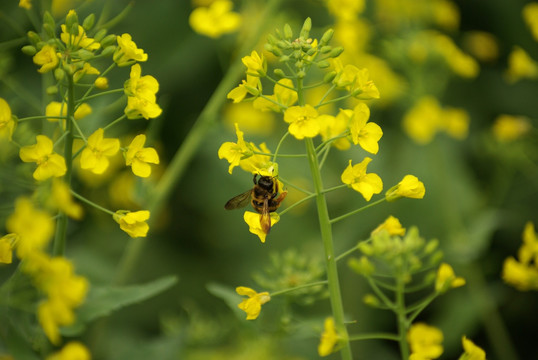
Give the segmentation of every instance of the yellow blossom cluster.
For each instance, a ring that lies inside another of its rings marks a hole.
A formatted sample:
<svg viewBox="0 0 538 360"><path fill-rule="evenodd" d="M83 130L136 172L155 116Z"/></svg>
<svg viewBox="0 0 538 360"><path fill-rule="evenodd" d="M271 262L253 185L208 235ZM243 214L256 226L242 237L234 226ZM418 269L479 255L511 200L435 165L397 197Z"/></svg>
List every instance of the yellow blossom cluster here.
<svg viewBox="0 0 538 360"><path fill-rule="evenodd" d="M502 277L505 282L510 285L521 291L538 290L538 237L535 230L534 224L531 222L527 222L522 235L523 243L519 249L517 259L513 257L509 257L504 261L502 273Z"/></svg>

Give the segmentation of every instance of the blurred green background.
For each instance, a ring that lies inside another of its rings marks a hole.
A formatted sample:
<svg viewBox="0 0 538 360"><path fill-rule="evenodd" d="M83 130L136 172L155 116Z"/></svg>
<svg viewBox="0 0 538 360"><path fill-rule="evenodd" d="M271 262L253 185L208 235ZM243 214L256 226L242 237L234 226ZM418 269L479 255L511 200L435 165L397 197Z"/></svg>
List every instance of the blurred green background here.
<svg viewBox="0 0 538 360"><path fill-rule="evenodd" d="M393 30L375 11L381 2L371 0L361 18L366 19L372 32L367 51L386 61L393 72L405 80L399 95L390 101L383 101L383 87L379 85L382 100L370 102L372 120L381 126L384 133L378 153L367 170L381 175L386 190L407 174L414 174L427 186L424 200L404 199L394 203L386 203L334 225L336 253L343 252L365 237L391 214L399 218L404 227L418 226L425 239L438 238L446 260L468 284L437 299L418 319L441 328L445 334L443 359L456 359L461 352L461 335L465 335L485 350L489 359L538 359L536 346L538 294L534 291L520 292L501 281L503 259L517 254L524 225L528 220L538 224L538 139L536 131L538 80L526 78L510 84L505 78L509 55L515 45L522 47L533 58L538 60L538 47L520 14L527 1L453 1L460 13L459 28L445 32L463 51L467 33L480 30L494 35L498 46L498 57L480 64L479 76L469 79L451 74L444 64L434 63L413 73L400 49L418 29L438 28L424 19L408 19ZM264 306L261 317L251 323L224 302L227 292L240 285L262 290L252 276L271 266L272 256L294 250L294 257L309 260L313 268L323 268L322 249L313 201L285 215L263 244L249 232L240 212L227 212L222 207L229 198L252 187L252 177L238 168L229 176L227 161L218 159L217 152L223 141L236 141L228 102L215 124L211 126L152 227L144 248L128 283L143 283L173 273L180 279L173 288L145 302L130 306L93 325L82 339L98 359L316 359L322 320L331 313L327 297L305 306L277 298ZM163 170L173 157L231 64L247 54L237 52L250 28L214 40L191 31L187 18L195 5L187 1L136 1L128 14L111 32L131 34L137 45L150 55L142 70L160 81L158 101L164 112L157 120L129 122L130 133L148 126L148 135L160 154ZM75 260L77 272L89 278L91 284L109 284L127 245L131 241L106 215L90 210L84 220L70 225L68 256ZM402 117L418 98L427 93L437 97L442 106L466 109L471 119L467 138L460 141L440 132L429 145L415 144L402 130ZM396 322L391 314L365 306L361 300L368 290L363 280L341 263L340 274L346 312L355 321L349 332L396 331ZM2 52L0 96L7 99L16 115L26 115L23 103L13 95L13 84L23 85L26 95L41 98L41 81L30 58L15 49ZM312 17L314 38L336 22L322 1L283 1L271 22L268 32L288 22L297 33L305 17ZM498 143L492 136L492 124L499 114L523 115L531 119L534 128L524 137L512 143ZM359 149L345 152L332 151L323 170L327 187L337 185L349 158L358 163L366 154ZM351 344L356 359L398 359L397 345L386 341L364 341ZM361 195L344 190L328 195L331 216L335 216L365 204ZM274 149L286 127L279 117L267 121L268 135L245 131L247 140ZM31 25L15 4L2 4L1 41L14 37L6 16L26 30ZM280 175L309 189L307 166L294 159L280 160ZM14 193L24 192L24 187L4 174L1 188L3 220L12 210ZM93 187L80 180L81 192L98 202L111 203L108 182ZM101 10L101 1L91 1L79 10L79 17ZM303 152L302 143L289 141L285 146L286 153ZM264 1L251 3L236 1L235 10L264 6ZM116 1L107 5L111 14L121 11L129 2ZM4 280L12 270L2 266L0 274ZM290 188L289 203L299 195ZM11 165L8 149L2 161Z"/></svg>

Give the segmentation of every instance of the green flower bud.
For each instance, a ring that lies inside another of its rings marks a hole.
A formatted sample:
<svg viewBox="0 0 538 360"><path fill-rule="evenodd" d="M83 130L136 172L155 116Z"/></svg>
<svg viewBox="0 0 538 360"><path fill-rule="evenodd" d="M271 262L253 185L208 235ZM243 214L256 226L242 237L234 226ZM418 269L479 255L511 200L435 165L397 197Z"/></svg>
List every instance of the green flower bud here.
<svg viewBox="0 0 538 360"><path fill-rule="evenodd" d="M280 57L279 61L282 62L286 62L290 60L290 57L288 55L284 55Z"/></svg>
<svg viewBox="0 0 538 360"><path fill-rule="evenodd" d="M284 40L279 40L278 42L277 40L276 46L277 46L281 49L289 49L290 47L289 42L283 41Z"/></svg>
<svg viewBox="0 0 538 360"><path fill-rule="evenodd" d="M101 46L104 48L112 45L116 45L117 41L116 40L116 35L112 34L111 34L107 36L103 38L103 39L101 42Z"/></svg>
<svg viewBox="0 0 538 360"><path fill-rule="evenodd" d="M44 23L43 26L43 28L45 32L49 38L54 38L55 34L55 27L48 23Z"/></svg>
<svg viewBox="0 0 538 360"><path fill-rule="evenodd" d="M26 55L31 56L35 55L35 54L37 51L35 47L31 45L27 45L23 47L22 46L21 51Z"/></svg>
<svg viewBox="0 0 538 360"><path fill-rule="evenodd" d="M307 39L309 36L310 31L312 27L312 22L310 17L307 17L305 21L301 30L300 34L300 38L305 39Z"/></svg>
<svg viewBox="0 0 538 360"><path fill-rule="evenodd" d="M78 34L78 26L79 24L78 17L77 13L73 10L71 10L67 15L65 24L70 34ZM74 33L72 29L76 29Z"/></svg>
<svg viewBox="0 0 538 360"><path fill-rule="evenodd" d="M106 35L107 33L107 29L101 29L93 36L94 40L101 43L103 39Z"/></svg>
<svg viewBox="0 0 538 360"><path fill-rule="evenodd" d="M333 81L337 74L335 71L330 71L332 72L328 72L324 77L323 80L325 83L329 83Z"/></svg>
<svg viewBox="0 0 538 360"><path fill-rule="evenodd" d="M43 16L43 25L47 24L49 28L54 30L56 27L56 23L52 15L47 11L46 10Z"/></svg>
<svg viewBox="0 0 538 360"><path fill-rule="evenodd" d="M33 31L29 31L27 34L29 41L31 44L36 45L42 41L41 37L36 33Z"/></svg>
<svg viewBox="0 0 538 360"><path fill-rule="evenodd" d="M247 91L252 95L254 96L258 96L259 94L259 90L256 88L246 84L244 86Z"/></svg>
<svg viewBox="0 0 538 360"><path fill-rule="evenodd" d="M107 46L106 49L105 47L101 53L101 55L106 57L111 56L113 55L116 49L116 46Z"/></svg>
<svg viewBox="0 0 538 360"><path fill-rule="evenodd" d="M94 53L88 50L84 49L81 49L78 51L77 52L81 60L87 61L94 58L95 57Z"/></svg>
<svg viewBox="0 0 538 360"><path fill-rule="evenodd" d="M365 304L369 306L374 307L376 308L379 307L380 303L379 299L374 295L372 294L366 294L363 298L364 305Z"/></svg>
<svg viewBox="0 0 538 360"><path fill-rule="evenodd" d="M306 52L308 56L312 56L313 55L317 52L317 48L310 47Z"/></svg>
<svg viewBox="0 0 538 360"><path fill-rule="evenodd" d="M290 25L286 23L284 26L284 38L288 40L291 40L293 36L293 32Z"/></svg>
<svg viewBox="0 0 538 360"><path fill-rule="evenodd" d="M58 87L55 85L47 87L46 91L47 95L54 95L58 93ZM57 69L55 70L60 70L58 69Z"/></svg>
<svg viewBox="0 0 538 360"><path fill-rule="evenodd" d="M327 68L331 65L330 64L329 62L325 60L322 60L318 62L317 63L318 68L322 69Z"/></svg>
<svg viewBox="0 0 538 360"><path fill-rule="evenodd" d="M360 275L369 276L375 272L375 268L373 264L369 261L367 257L363 256L359 259L355 258L351 258L348 262L349 267Z"/></svg>
<svg viewBox="0 0 538 360"><path fill-rule="evenodd" d="M326 54L330 52L333 48L331 46L325 45L327 46L322 46L320 47L320 51L322 54Z"/></svg>
<svg viewBox="0 0 538 360"><path fill-rule="evenodd" d="M267 42L272 45L277 45L275 44L279 41L278 40L274 35L270 34L267 37Z"/></svg>
<svg viewBox="0 0 538 360"><path fill-rule="evenodd" d="M424 251L426 254L430 254L434 252L437 248L439 244L439 241L436 239L431 239L433 240L428 241L424 249Z"/></svg>
<svg viewBox="0 0 538 360"><path fill-rule="evenodd" d="M334 30L332 29L328 29L323 35L321 39L320 40L320 46L324 46L328 44L331 40L333 36L334 32Z"/></svg>
<svg viewBox="0 0 538 360"><path fill-rule="evenodd" d="M82 25L85 30L87 31L93 28L95 21L95 15L92 13L85 18Z"/></svg>
<svg viewBox="0 0 538 360"><path fill-rule="evenodd" d="M303 70L301 70L297 72L297 77L302 79L303 78L306 76L306 72Z"/></svg>
<svg viewBox="0 0 538 360"><path fill-rule="evenodd" d="M65 71L61 68L56 68L54 71L54 76L57 81L60 81L64 79L65 75Z"/></svg>
<svg viewBox="0 0 538 360"><path fill-rule="evenodd" d="M329 57L335 58L341 55L344 50L344 48L342 47L334 47L329 54Z"/></svg>
<svg viewBox="0 0 538 360"><path fill-rule="evenodd" d="M274 75L275 75L280 78L285 78L286 76L286 75L282 69L278 68L277 68L273 70Z"/></svg>

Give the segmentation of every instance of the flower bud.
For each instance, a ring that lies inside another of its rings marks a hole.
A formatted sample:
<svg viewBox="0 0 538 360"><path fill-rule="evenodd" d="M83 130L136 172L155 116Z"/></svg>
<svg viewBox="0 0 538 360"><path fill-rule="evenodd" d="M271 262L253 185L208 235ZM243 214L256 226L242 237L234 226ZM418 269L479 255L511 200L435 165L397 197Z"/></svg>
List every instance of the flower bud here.
<svg viewBox="0 0 538 360"><path fill-rule="evenodd" d="M303 70L301 70L297 72L297 77L300 79L304 78L306 76L306 72Z"/></svg>
<svg viewBox="0 0 538 360"><path fill-rule="evenodd" d="M327 68L331 65L330 64L329 62L325 60L322 60L318 62L317 63L318 68L322 69Z"/></svg>
<svg viewBox="0 0 538 360"><path fill-rule="evenodd" d="M107 29L101 29L93 36L94 40L101 43L103 39L106 35L107 33Z"/></svg>
<svg viewBox="0 0 538 360"><path fill-rule="evenodd" d="M332 72L328 72L324 77L323 80L325 83L329 83L333 81L337 74L335 71L330 71Z"/></svg>
<svg viewBox="0 0 538 360"><path fill-rule="evenodd" d="M328 44L331 40L333 36L334 32L334 30L332 29L328 29L323 35L320 40L320 46L324 46Z"/></svg>
<svg viewBox="0 0 538 360"><path fill-rule="evenodd" d="M35 47L31 45L27 45L23 47L22 46L21 51L26 55L31 56L35 55L35 54L37 51Z"/></svg>
<svg viewBox="0 0 538 360"><path fill-rule="evenodd" d="M58 87L56 85L52 85L52 86L47 87L46 92L47 95L54 95L58 93Z"/></svg>
<svg viewBox="0 0 538 360"><path fill-rule="evenodd" d="M286 76L286 75L282 69L278 68L275 68L273 72L277 77L281 78L285 78Z"/></svg>
<svg viewBox="0 0 538 360"><path fill-rule="evenodd" d="M101 53L102 56L107 57L113 55L116 50L116 46L106 46Z"/></svg>
<svg viewBox="0 0 538 360"><path fill-rule="evenodd" d="M85 30L87 31L93 28L95 21L95 15L92 13L85 18L82 25Z"/></svg>
<svg viewBox="0 0 538 360"><path fill-rule="evenodd" d="M341 55L344 50L344 48L342 47L334 47L329 54L329 57L335 58Z"/></svg>
<svg viewBox="0 0 538 360"><path fill-rule="evenodd" d="M284 38L288 40L291 40L293 36L293 32L290 25L286 23L284 26Z"/></svg>
<svg viewBox="0 0 538 360"><path fill-rule="evenodd" d="M42 41L41 37L36 33L33 31L29 31L27 34L29 41L31 44L36 45Z"/></svg>
<svg viewBox="0 0 538 360"><path fill-rule="evenodd" d="M308 56L312 56L313 55L317 52L317 48L313 47L312 47L310 48L306 51L306 52Z"/></svg>
<svg viewBox="0 0 538 360"><path fill-rule="evenodd" d="M379 307L380 303L379 299L374 295L372 294L366 294L363 298L364 305L365 304L369 306L374 307L376 308Z"/></svg>
<svg viewBox="0 0 538 360"><path fill-rule="evenodd" d="M256 88L246 84L244 86L247 91L252 95L254 96L258 96L259 94L259 90Z"/></svg>
<svg viewBox="0 0 538 360"><path fill-rule="evenodd" d="M322 54L326 54L329 53L332 49L332 47L327 45L328 46L322 46L320 47L320 51Z"/></svg>
<svg viewBox="0 0 538 360"><path fill-rule="evenodd" d="M73 10L70 10L67 15L65 24L67 29L68 29L69 33L77 35L78 33L78 25L79 25L77 13ZM76 29L74 33L72 29Z"/></svg>
<svg viewBox="0 0 538 360"><path fill-rule="evenodd" d="M65 72L64 70L60 68L56 68L54 71L54 76L57 81L62 81L65 76Z"/></svg>
<svg viewBox="0 0 538 360"><path fill-rule="evenodd" d="M305 39L307 39L309 36L310 31L312 27L312 22L310 17L307 17L304 23L300 33L300 38Z"/></svg>
<svg viewBox="0 0 538 360"><path fill-rule="evenodd" d="M97 77L94 83L95 87L101 90L105 90L109 88L108 78L99 76L101 77Z"/></svg>
<svg viewBox="0 0 538 360"><path fill-rule="evenodd" d="M48 23L44 23L43 26L43 28L45 32L49 38L54 38L55 36L55 28L51 25Z"/></svg>
<svg viewBox="0 0 538 360"><path fill-rule="evenodd" d="M374 273L375 269L374 265L369 261L367 257L363 256L359 259L355 258L351 258L348 262L348 266L356 272L361 275L368 276Z"/></svg>
<svg viewBox="0 0 538 360"><path fill-rule="evenodd" d="M49 24L49 26L53 29L57 28L56 27L56 24L54 19L50 12L46 11L45 12L43 16L43 24Z"/></svg>

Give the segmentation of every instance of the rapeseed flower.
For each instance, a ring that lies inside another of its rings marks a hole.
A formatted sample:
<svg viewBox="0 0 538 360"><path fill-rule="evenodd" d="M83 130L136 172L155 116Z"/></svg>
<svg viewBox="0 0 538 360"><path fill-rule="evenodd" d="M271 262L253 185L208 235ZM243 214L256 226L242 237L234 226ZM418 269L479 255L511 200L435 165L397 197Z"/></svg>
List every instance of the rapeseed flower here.
<svg viewBox="0 0 538 360"><path fill-rule="evenodd" d="M104 130L101 127L88 137L87 144L81 154L80 163L81 168L89 170L96 174L101 174L105 172L110 163L108 157L114 156L120 150L120 143L119 139L113 138L104 138Z"/></svg>
<svg viewBox="0 0 538 360"><path fill-rule="evenodd" d="M266 75L267 67L267 63L265 58L262 53L261 57L255 50L249 55L245 56L241 59L243 64L247 67L246 73L247 75L256 76L262 77Z"/></svg>
<svg viewBox="0 0 538 360"><path fill-rule="evenodd" d="M415 359L435 359L441 356L443 352L442 342L443 340L443 333L438 328L422 323L415 323L409 329L407 335L407 340L409 344L412 355L415 355Z"/></svg>
<svg viewBox="0 0 538 360"><path fill-rule="evenodd" d="M439 267L436 278L435 285L435 290L442 293L446 291L451 288L455 288L463 286L466 283L464 278L456 276L452 267L448 264L442 263Z"/></svg>
<svg viewBox="0 0 538 360"><path fill-rule="evenodd" d="M337 75L332 82L339 88L345 89L354 96L360 99L366 100L371 99L378 99L380 96L379 91L374 83L370 78L368 69L364 68L360 69L353 65L349 64L343 66L339 59L335 59L333 62Z"/></svg>
<svg viewBox="0 0 538 360"><path fill-rule="evenodd" d="M10 264L12 262L13 250L15 246L18 241L19 236L16 234L7 234L0 238L0 263Z"/></svg>
<svg viewBox="0 0 538 360"><path fill-rule="evenodd" d="M290 124L288 130L294 137L300 140L304 139L306 137L311 138L317 136L320 131L320 126L318 120L317 122L318 113L315 108L308 104L304 106L293 106L288 108L284 113L284 121Z"/></svg>
<svg viewBox="0 0 538 360"><path fill-rule="evenodd" d="M528 53L519 46L515 46L512 51L509 55L508 60L508 68L506 71L506 77L509 82L513 83L525 78L532 79L538 78L538 63L532 59Z"/></svg>
<svg viewBox="0 0 538 360"><path fill-rule="evenodd" d="M19 4L18 6L26 9L29 10L32 8L32 0L19 0Z"/></svg>
<svg viewBox="0 0 538 360"><path fill-rule="evenodd" d="M12 115L11 109L8 103L2 98L0 98L0 138L4 138L10 140L11 140L14 130L16 126L16 123Z"/></svg>
<svg viewBox="0 0 538 360"><path fill-rule="evenodd" d="M261 83L259 77L246 74L246 80L242 80L242 83L237 86L237 87L233 89L227 94L227 98L233 100L233 103L238 103L242 101L246 96L246 95L250 93L254 90L257 92L261 89ZM255 94L258 95L258 93Z"/></svg>
<svg viewBox="0 0 538 360"><path fill-rule="evenodd" d="M512 257L508 257L503 264L502 277L505 282L515 287L521 291L538 290L538 236L535 231L534 224L531 222L527 222L522 235L523 243L518 252L518 258L517 260Z"/></svg>
<svg viewBox="0 0 538 360"><path fill-rule="evenodd" d="M527 4L523 7L522 14L524 20L526 24L529 28L534 39L538 42L538 3L532 2Z"/></svg>
<svg viewBox="0 0 538 360"><path fill-rule="evenodd" d="M81 219L83 215L83 209L80 204L76 203L73 199L70 190L69 186L64 182L60 180L56 180L52 182L51 197L51 203L53 207L61 211L66 214L70 217L77 220Z"/></svg>
<svg viewBox="0 0 538 360"><path fill-rule="evenodd" d="M117 47L113 56L113 60L115 61L118 66L128 66L134 61L143 62L148 60L148 56L143 49L139 49L134 41L133 42L130 34L126 33L116 37L118 47Z"/></svg>
<svg viewBox="0 0 538 360"><path fill-rule="evenodd" d="M325 114L319 115L317 119L320 126L320 134L324 142L332 138L333 140L331 145L340 150L346 150L350 148L351 144L347 136L341 136L347 132L350 126L350 120L353 116L353 110L347 109L341 109L336 116ZM340 136L340 138L335 139L333 138Z"/></svg>
<svg viewBox="0 0 538 360"><path fill-rule="evenodd" d="M143 116L145 119L156 118L162 113L162 110L156 102L156 94L159 89L159 83L154 77L149 75L141 76L141 67L138 63L131 67L130 78L125 82L124 87L125 94L128 96L127 105L124 111L129 119L135 119Z"/></svg>
<svg viewBox="0 0 538 360"><path fill-rule="evenodd" d="M470 340L463 336L462 339L462 345L464 349L464 353L462 354L458 360L486 360L486 355L485 351L476 345Z"/></svg>
<svg viewBox="0 0 538 360"><path fill-rule="evenodd" d="M378 142L382 136L383 133L380 127L376 123L368 122L370 114L370 110L367 105L363 103L359 103L353 110L353 115L350 120L349 125L352 140L355 145L359 144L364 150L373 154L377 154L379 147Z"/></svg>
<svg viewBox="0 0 538 360"><path fill-rule="evenodd" d="M244 220L249 227L249 231L259 237L261 242L265 244L267 234L262 228L261 221L261 214L249 211L245 211L244 216ZM270 215L271 227L279 221L280 219L279 215L275 212L271 212Z"/></svg>
<svg viewBox="0 0 538 360"><path fill-rule="evenodd" d="M124 210L119 210L113 215L113 219L119 224L121 229L126 232L129 236L133 238L140 237L146 237L149 230L149 226L146 222L150 216L150 212L146 210L132 212Z"/></svg>
<svg viewBox="0 0 538 360"><path fill-rule="evenodd" d="M361 162L352 166L352 160L349 160L348 166L341 175L341 181L345 184L349 185L352 189L360 193L366 201L370 201L372 196L381 192L383 188L383 184L381 178L375 173L366 174L367 166L372 160L371 158L367 157Z"/></svg>
<svg viewBox="0 0 538 360"><path fill-rule="evenodd" d="M493 135L498 141L503 142L510 142L518 139L531 130L532 126L530 121L527 117L523 116L519 116L503 114L497 117L494 121L492 128Z"/></svg>
<svg viewBox="0 0 538 360"><path fill-rule="evenodd" d="M89 350L81 343L77 341L71 341L65 345L62 349L48 356L45 360L91 360L91 356Z"/></svg>
<svg viewBox="0 0 538 360"><path fill-rule="evenodd" d="M323 331L321 335L320 342L318 346L318 354L323 357L329 355L335 351L338 344L341 339L336 330L334 318L329 317L324 320L324 327Z"/></svg>
<svg viewBox="0 0 538 360"><path fill-rule="evenodd" d="M385 194L387 201L393 201L398 199L402 197L417 199L422 199L425 194L425 187L423 183L415 176L411 175L405 175L403 179L395 186L389 189Z"/></svg>
<svg viewBox="0 0 538 360"><path fill-rule="evenodd" d="M293 86L292 80L284 78L286 79L280 79L274 86L274 94L266 96L268 99L261 97L256 98L253 103L253 107L260 110L267 111L282 112L282 109L285 109L291 106L298 101L298 96L296 90L292 90Z"/></svg>
<svg viewBox="0 0 538 360"><path fill-rule="evenodd" d="M33 62L37 65L41 66L38 72L43 73L49 72L57 67L59 63L59 58L57 54L56 49L53 45L45 44L33 57Z"/></svg>
<svg viewBox="0 0 538 360"><path fill-rule="evenodd" d="M244 134L239 128L237 124L235 124L237 140L237 143L230 142L226 142L221 145L218 151L218 155L219 159L225 158L230 164L228 170L229 173L232 174L233 168L239 165L242 160L254 154L252 151L244 140Z"/></svg>
<svg viewBox="0 0 538 360"><path fill-rule="evenodd" d="M60 38L68 48L73 49L79 49L81 48L90 51L98 50L101 46L99 42L92 38L87 37L84 28L80 25L78 25L76 34L71 33L72 29L67 29L67 25L63 24L61 26L62 33L60 34ZM72 14L76 14L73 9L68 13L68 17Z"/></svg>
<svg viewBox="0 0 538 360"><path fill-rule="evenodd" d="M66 172L66 166L65 159L60 155L53 152L53 142L46 135L37 135L36 138L37 144L22 147L19 152L21 160L25 162L36 162L37 167L33 174L34 179L38 181L42 181L52 177L58 177L63 176Z"/></svg>
<svg viewBox="0 0 538 360"><path fill-rule="evenodd" d="M233 6L233 2L226 0L215 0L207 7L199 7L193 10L189 17L189 24L194 31L200 34L208 36L212 38L217 38L224 34L231 33L238 29L242 22L241 15L232 11Z"/></svg>
<svg viewBox="0 0 538 360"><path fill-rule="evenodd" d="M148 164L159 164L159 157L157 152L154 148L150 147L145 148L144 145L146 141L146 135L142 134L138 134L132 141L125 153L126 166L131 166L133 173L137 176L145 178L151 176L151 166Z"/></svg>
<svg viewBox="0 0 538 360"><path fill-rule="evenodd" d="M244 296L248 296L248 298L243 300L238 306L241 310L245 311L247 315L246 320L253 320L257 318L261 310L261 306L271 300L271 298L268 292L257 293L256 291L250 288L241 286L236 288L237 294Z"/></svg>
<svg viewBox="0 0 538 360"><path fill-rule="evenodd" d="M386 231L389 235L393 236L397 235L398 236L404 236L406 231L406 229L402 227L402 226L399 220L395 217L391 215L381 224L375 229L371 232L371 236L374 236L382 231Z"/></svg>
<svg viewBox="0 0 538 360"><path fill-rule="evenodd" d="M65 118L67 115L67 104L55 101L51 101L45 108L45 114L49 122L56 122L62 120L65 125ZM81 103L76 109L74 113L74 119L79 120L91 114L92 110L91 106L87 103Z"/></svg>

